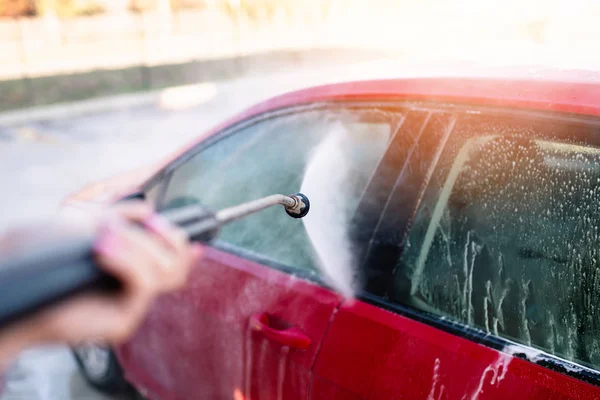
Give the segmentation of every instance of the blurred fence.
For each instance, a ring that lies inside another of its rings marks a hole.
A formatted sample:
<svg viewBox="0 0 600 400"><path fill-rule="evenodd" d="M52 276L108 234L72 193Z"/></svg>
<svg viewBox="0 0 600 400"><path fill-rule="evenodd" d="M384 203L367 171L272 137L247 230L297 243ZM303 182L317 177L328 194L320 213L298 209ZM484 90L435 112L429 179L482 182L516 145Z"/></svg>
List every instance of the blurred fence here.
<svg viewBox="0 0 600 400"><path fill-rule="evenodd" d="M208 7L198 10L182 10L171 12L122 13L63 19L49 17L12 19L0 19L0 109L65 100L70 100L122 91L141 90L175 84L187 83L219 76L229 77L256 70L301 62L317 54L322 58L336 59L340 54L329 49L378 50L409 52L413 54L443 52L450 49L491 48L498 42L511 44L519 42L545 43L550 41L568 47L596 48L600 35L599 13L597 7L591 12L568 15L563 14L515 13L524 10L520 1L506 1L502 7L477 8L465 3L465 7L449 7L447 2L433 0L418 2L387 0L339 0L271 1L273 7L248 10L241 7L249 1L237 0L239 7ZM69 80L53 79L68 74Z"/></svg>

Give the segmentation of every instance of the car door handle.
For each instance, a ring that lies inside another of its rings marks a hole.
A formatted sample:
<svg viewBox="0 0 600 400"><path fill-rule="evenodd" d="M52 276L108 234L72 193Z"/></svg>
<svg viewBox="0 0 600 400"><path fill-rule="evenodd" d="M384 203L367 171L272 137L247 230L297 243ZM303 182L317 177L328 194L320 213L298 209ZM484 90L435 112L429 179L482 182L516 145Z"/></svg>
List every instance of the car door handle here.
<svg viewBox="0 0 600 400"><path fill-rule="evenodd" d="M271 320L267 313L259 313L250 317L250 325L253 330L260 333L266 338L292 348L301 349L307 349L311 343L311 338L294 326L292 327L281 329L274 328L271 324Z"/></svg>

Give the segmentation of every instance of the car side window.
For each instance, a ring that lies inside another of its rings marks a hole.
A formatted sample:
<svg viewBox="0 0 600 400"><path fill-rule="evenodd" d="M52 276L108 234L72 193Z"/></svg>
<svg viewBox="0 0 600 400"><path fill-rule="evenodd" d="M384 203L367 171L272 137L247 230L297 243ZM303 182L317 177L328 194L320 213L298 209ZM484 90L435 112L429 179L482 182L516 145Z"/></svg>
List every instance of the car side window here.
<svg viewBox="0 0 600 400"><path fill-rule="evenodd" d="M247 256L256 255L280 265L314 273L322 255L323 244L335 251L347 243L347 225L375 168L385 151L392 132L392 127L395 116L388 112L374 110L342 109L324 109L294 112L257 121L225 135L199 152L175 170L164 195L163 208L173 208L192 202L199 202L216 210L276 193L290 194L302 191L311 200L311 212L302 220L291 219L280 208L272 208L227 225L221 232L218 243L234 250L240 250Z"/></svg>
<svg viewBox="0 0 600 400"><path fill-rule="evenodd" d="M394 276L394 298L397 302L483 330L488 333L534 347L590 367L600 369L600 148L582 144L518 136L486 135L453 144L458 151L445 151L415 217Z"/></svg>

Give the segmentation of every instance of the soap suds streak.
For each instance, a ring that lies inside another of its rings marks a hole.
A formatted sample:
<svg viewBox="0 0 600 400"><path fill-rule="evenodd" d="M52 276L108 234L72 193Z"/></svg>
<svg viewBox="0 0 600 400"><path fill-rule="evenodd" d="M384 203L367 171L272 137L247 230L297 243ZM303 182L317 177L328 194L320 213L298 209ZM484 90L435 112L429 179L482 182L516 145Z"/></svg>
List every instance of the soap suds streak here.
<svg viewBox="0 0 600 400"><path fill-rule="evenodd" d="M436 358L433 369L432 384L430 392L426 400L440 400L444 393L445 388L443 384L440 384L440 359Z"/></svg>
<svg viewBox="0 0 600 400"><path fill-rule="evenodd" d="M491 387L495 387L497 388L505 377L513 356L500 352L499 352L495 361L483 370L479 380L478 385L469 398L469 400L478 400L479 396L486 390Z"/></svg>

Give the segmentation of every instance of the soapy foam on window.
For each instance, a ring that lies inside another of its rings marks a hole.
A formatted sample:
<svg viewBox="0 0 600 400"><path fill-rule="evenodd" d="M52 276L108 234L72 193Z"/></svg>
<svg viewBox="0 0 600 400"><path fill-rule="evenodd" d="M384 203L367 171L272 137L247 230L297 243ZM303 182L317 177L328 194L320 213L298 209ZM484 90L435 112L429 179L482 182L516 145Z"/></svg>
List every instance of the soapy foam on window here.
<svg viewBox="0 0 600 400"><path fill-rule="evenodd" d="M428 305L419 309L431 310L436 314L451 315L467 325L480 327L489 333L517 340L527 346L536 346L573 362L598 366L600 347L593 333L597 329L596 288L600 273L597 264L598 231L594 220L598 220L592 205L597 201L596 187L599 181L595 159L599 150L562 142L531 141L531 147L518 138L501 141L482 150L480 145L491 138L465 142L455 159L435 206L422 244L417 251L412 273L412 292ZM464 215L477 222L476 229L471 223L462 235L451 236L448 199L462 171L470 175L459 185L468 196L459 197L452 206L458 215ZM439 265L439 269L455 266L451 277L453 284L435 292L431 277L439 271L433 267ZM472 151L466 149L480 149L484 165L468 166ZM473 283L473 258L480 257L479 265L492 265L493 268L479 269L479 280ZM470 214L460 214L461 200L479 206L470 208ZM573 370L573 364L564 361L564 369ZM430 262L427 260L432 246L436 247ZM473 306L479 310L479 315L473 320ZM504 185L499 185L496 178L505 177ZM472 298L474 287L480 293ZM452 304L446 306L448 298L454 299ZM561 301L548 301L553 296ZM432 270L423 271L425 264ZM519 275L518 271L527 271L525 275ZM520 251L509 252L506 249L516 249ZM552 294L546 288L552 286Z"/></svg>

